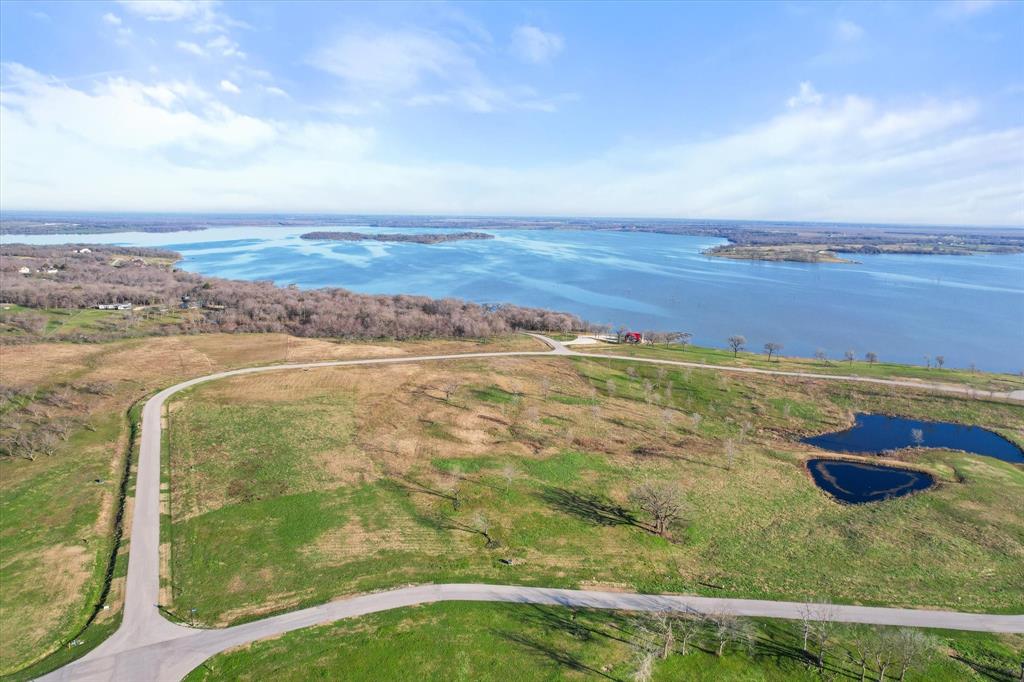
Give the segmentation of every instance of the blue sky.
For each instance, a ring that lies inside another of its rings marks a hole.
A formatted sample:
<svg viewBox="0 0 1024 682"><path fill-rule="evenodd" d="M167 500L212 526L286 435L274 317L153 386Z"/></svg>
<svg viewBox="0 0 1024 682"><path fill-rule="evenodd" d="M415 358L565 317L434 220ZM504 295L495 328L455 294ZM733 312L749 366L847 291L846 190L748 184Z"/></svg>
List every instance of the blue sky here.
<svg viewBox="0 0 1024 682"><path fill-rule="evenodd" d="M1024 216L1024 2L872 3L559 3L403 4L261 3L157 0L146 2L0 3L0 206L7 209L537 214L1022 225Z"/></svg>

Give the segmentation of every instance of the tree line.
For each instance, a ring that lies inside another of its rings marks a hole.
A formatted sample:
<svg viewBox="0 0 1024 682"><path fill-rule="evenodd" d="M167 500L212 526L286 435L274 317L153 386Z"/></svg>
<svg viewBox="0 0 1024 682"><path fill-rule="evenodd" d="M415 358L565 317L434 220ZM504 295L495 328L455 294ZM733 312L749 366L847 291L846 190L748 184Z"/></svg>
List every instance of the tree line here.
<svg viewBox="0 0 1024 682"><path fill-rule="evenodd" d="M279 332L306 337L381 338L403 339L423 337L486 337L510 332L516 329L568 331L583 328L584 323L575 315L512 305L483 305L450 298L436 299L422 296L358 294L341 288L301 289L296 286L281 287L267 281L241 281L210 277L148 262L152 258L178 259L178 254L163 250L90 245L86 254L73 244L56 247L9 245L0 247L0 267L4 302L32 308L81 308L110 303L178 307L184 302L204 308L190 332ZM164 331L175 334L183 330L174 326ZM21 274L21 268L29 268L30 274ZM28 320L23 327L33 328Z"/></svg>

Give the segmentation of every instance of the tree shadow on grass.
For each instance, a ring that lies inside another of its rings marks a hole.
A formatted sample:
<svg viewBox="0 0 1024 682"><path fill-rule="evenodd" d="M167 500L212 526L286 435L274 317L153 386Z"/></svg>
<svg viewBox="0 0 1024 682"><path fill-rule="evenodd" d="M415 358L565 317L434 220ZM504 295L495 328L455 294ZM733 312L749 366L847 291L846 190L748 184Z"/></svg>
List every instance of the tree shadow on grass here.
<svg viewBox="0 0 1024 682"><path fill-rule="evenodd" d="M1002 668L997 668L987 664L971 660L959 654L951 656L953 659L962 663L968 667L977 674L985 679L995 682L1016 682L1020 679L1018 673L1012 670L1008 671Z"/></svg>
<svg viewBox="0 0 1024 682"><path fill-rule="evenodd" d="M575 671L597 676L611 680L617 679L600 670L588 665L574 655L548 643L517 633L505 631L495 631L494 634L538 657L548 660L560 666Z"/></svg>
<svg viewBox="0 0 1024 682"><path fill-rule="evenodd" d="M596 636L618 641L626 644L630 644L629 633L627 628L629 619L623 614L618 612L600 612L582 611L572 608L556 608L533 604L530 609L518 617L524 624L541 626L543 629L560 631L576 639L585 640Z"/></svg>
<svg viewBox="0 0 1024 682"><path fill-rule="evenodd" d="M538 494L539 498L554 509L558 510L597 525L607 526L628 525L647 530L647 526L640 522L631 511L615 504L603 496L573 491L559 487L548 487Z"/></svg>

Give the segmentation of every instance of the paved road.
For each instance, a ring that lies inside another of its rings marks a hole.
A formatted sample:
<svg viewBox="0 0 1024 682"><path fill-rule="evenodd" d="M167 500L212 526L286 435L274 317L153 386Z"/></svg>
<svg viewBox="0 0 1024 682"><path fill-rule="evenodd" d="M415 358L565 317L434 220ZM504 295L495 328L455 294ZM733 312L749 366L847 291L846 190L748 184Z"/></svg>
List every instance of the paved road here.
<svg viewBox="0 0 1024 682"><path fill-rule="evenodd" d="M548 344L551 351L495 352L333 361L254 367L221 372L186 381L158 392L144 407L123 619L119 630L86 656L40 679L48 680L105 681L179 680L208 657L231 647L296 629L348 617L422 603L449 600L492 601L567 605L610 609L653 610L693 608L702 611L799 619L806 608L800 603L611 593L493 585L432 585L394 590L348 599L219 630L199 630L176 625L163 618L157 608L159 596L159 548L161 416L164 402L177 392L202 383L233 376L267 372L328 367L359 366L481 358L574 356L625 359L620 356L578 353L547 337L532 335ZM1007 616L934 611L844 606L831 606L826 618L836 621L945 628L998 632L1024 632L1024 615ZM687 366L733 372L778 375L825 380L857 381L963 393L963 387L883 380L713 366L662 360L627 358L638 361Z"/></svg>

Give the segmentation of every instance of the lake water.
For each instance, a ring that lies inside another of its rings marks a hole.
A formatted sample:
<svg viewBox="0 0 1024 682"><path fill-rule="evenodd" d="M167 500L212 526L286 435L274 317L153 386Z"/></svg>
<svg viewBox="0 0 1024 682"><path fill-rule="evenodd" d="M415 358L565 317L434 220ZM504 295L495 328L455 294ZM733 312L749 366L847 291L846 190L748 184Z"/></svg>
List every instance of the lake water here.
<svg viewBox="0 0 1024 682"><path fill-rule="evenodd" d="M812 459L807 462L808 469L816 485L840 501L853 504L881 501L899 497L930 488L934 483L933 477L926 473L907 469L836 460L820 459Z"/></svg>
<svg viewBox="0 0 1024 682"><path fill-rule="evenodd" d="M944 448L958 450L991 457L1012 463L1024 463L1024 452L1015 444L997 433L978 427L945 422L934 422L871 414L855 414L855 426L843 431L804 438L802 442L833 452L858 453L876 453L910 447Z"/></svg>
<svg viewBox="0 0 1024 682"><path fill-rule="evenodd" d="M923 363L923 356L944 355L950 368L975 364L983 370L1017 372L1024 369L1024 254L997 256L858 256L859 265L750 262L708 258L700 252L723 241L711 238L620 232L493 230L495 239L430 245L366 242L317 242L298 239L307 229L292 227L228 227L195 232L85 235L5 236L4 242L54 243L81 242L166 247L184 254L183 269L221 277L266 280L305 287L338 286L360 292L458 297L483 303L506 302L573 312L593 322L639 329L692 331L696 343L722 347L730 334L746 335L749 349L759 351L768 340L782 343L786 354L809 355L821 347L835 359L851 348L861 359L866 351L876 352L882 361ZM415 230L346 227L342 230L408 233Z"/></svg>

